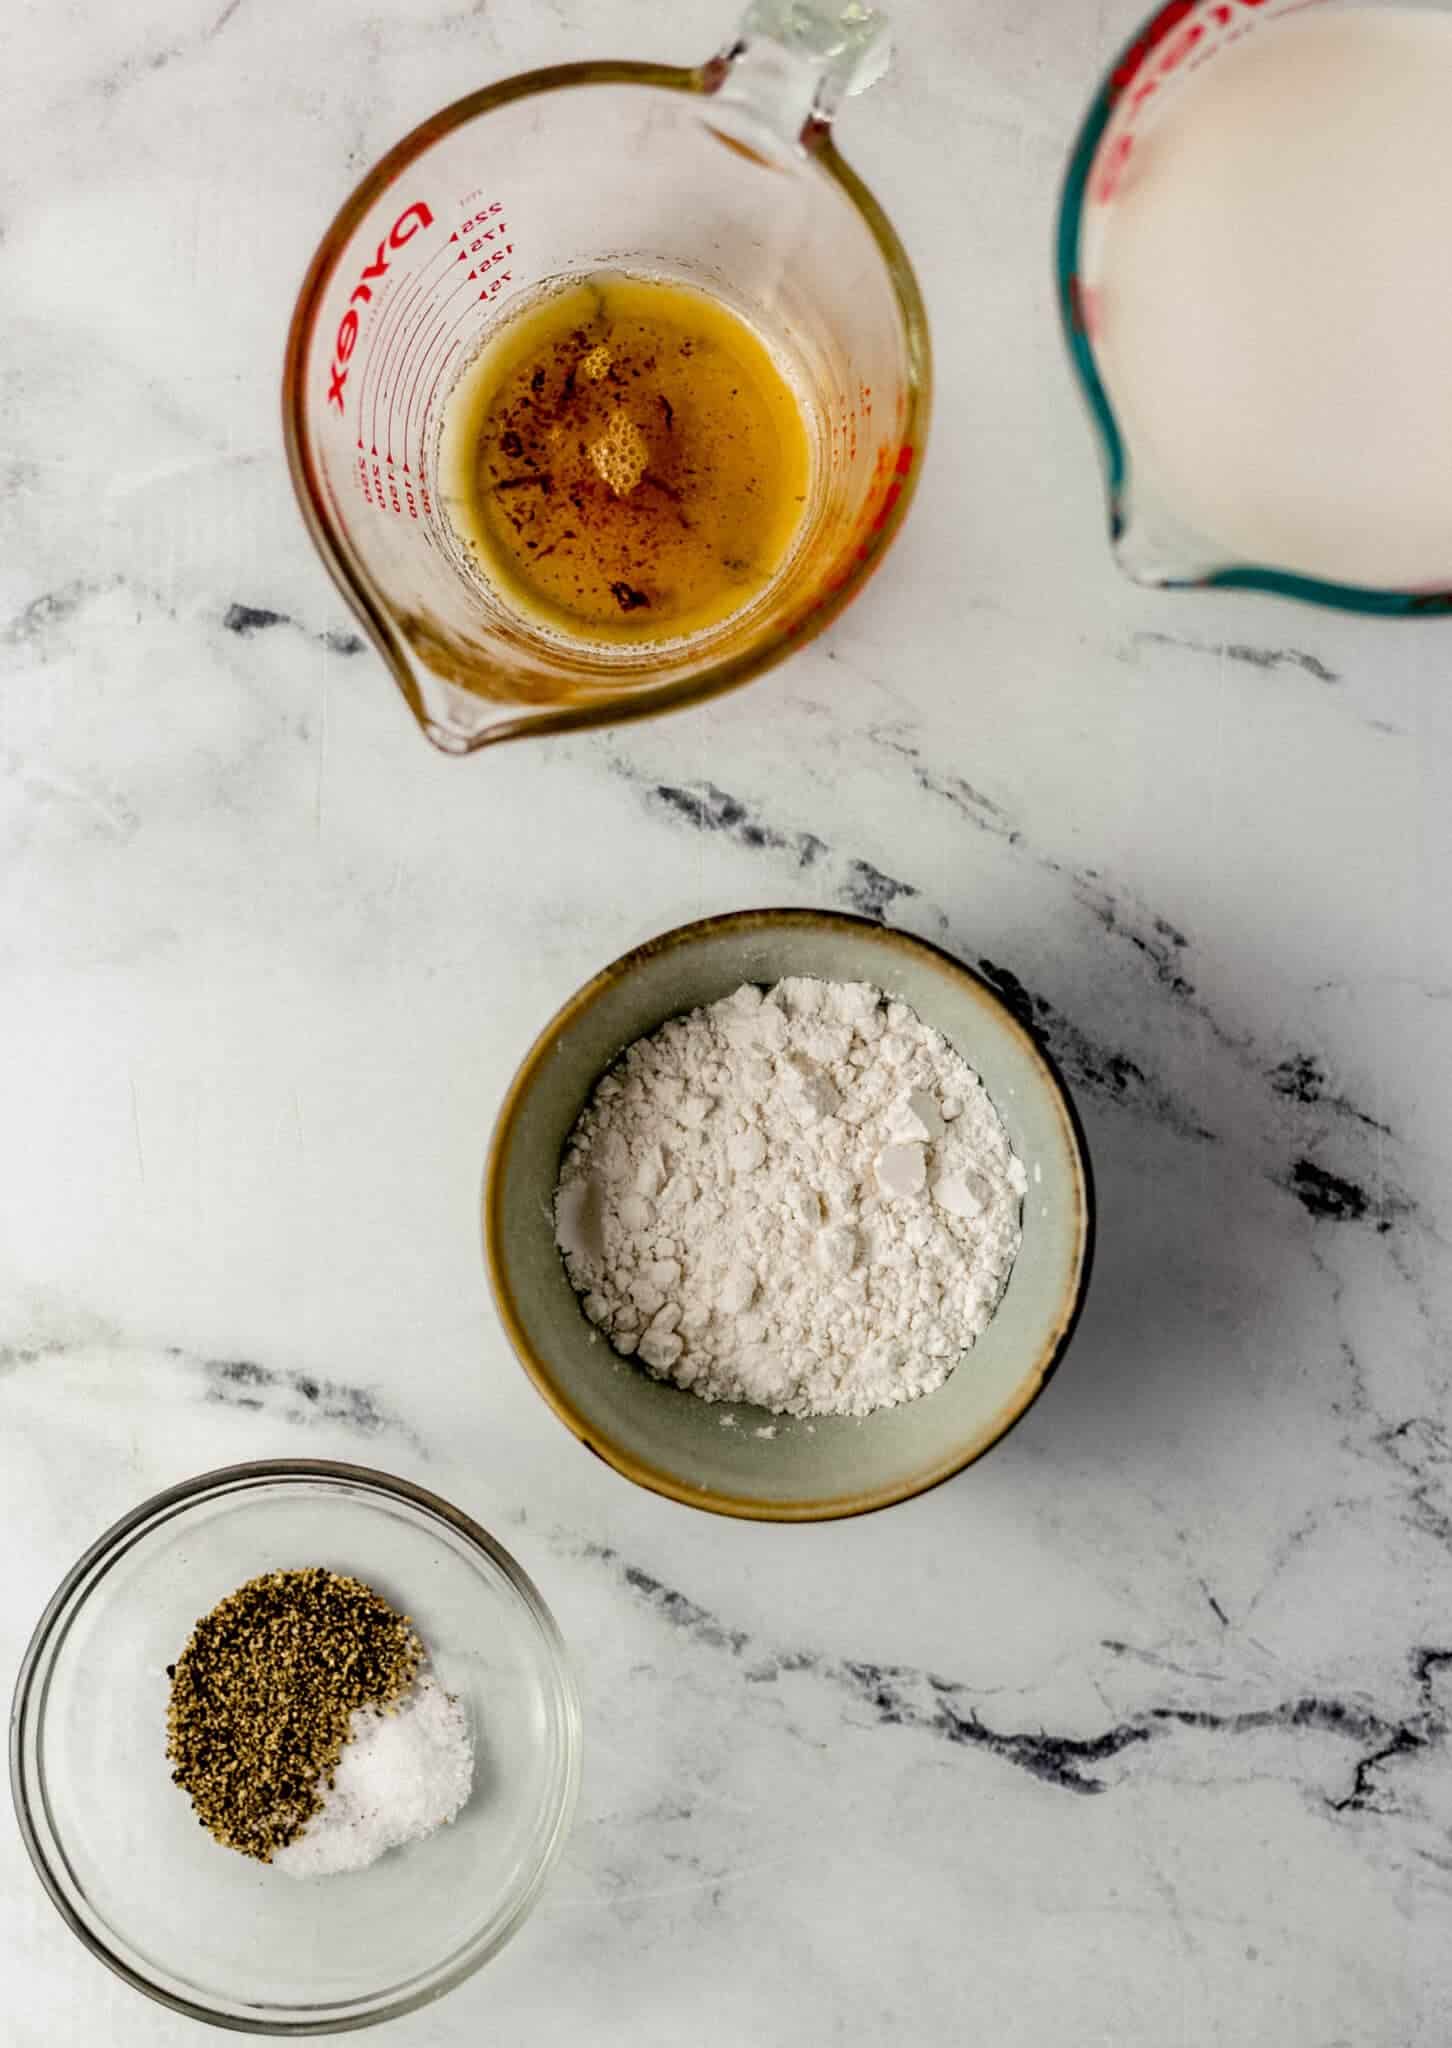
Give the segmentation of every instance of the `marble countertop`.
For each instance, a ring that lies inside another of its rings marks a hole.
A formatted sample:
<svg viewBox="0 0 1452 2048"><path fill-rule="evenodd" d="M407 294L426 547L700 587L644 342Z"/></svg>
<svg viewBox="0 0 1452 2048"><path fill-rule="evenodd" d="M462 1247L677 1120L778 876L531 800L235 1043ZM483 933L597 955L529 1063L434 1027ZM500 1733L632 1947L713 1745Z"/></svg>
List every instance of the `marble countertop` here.
<svg viewBox="0 0 1452 2048"><path fill-rule="evenodd" d="M1143 1L898 0L895 69L843 116L842 139L918 258L936 332L941 392L921 495L889 567L830 634L749 691L673 721L449 760L430 750L339 603L299 526L278 443L276 372L294 289L324 221L364 168L416 119L477 81L596 53L700 57L729 25L709 0L142 1L123 9L21 1L0 155L0 587L3 1060L0 1064L0 1669L6 1684L53 1584L98 1530L155 1488L232 1459L310 1453L378 1463L444 1492L499 1532L544 1589L577 1656L589 1729L577 1828L539 1913L496 1964L389 2037L404 2044L948 2043L1442 2048L1452 2030L1452 1452L1444 1349L1452 1300L1451 626L1365 622L1255 597L1151 595L1120 580L1106 553L1090 437L1059 354L1046 252L1062 156L1093 79ZM475 1220L482 1152L501 1089L543 1018L601 962L664 926L765 901L855 905L1017 976L1078 1094L1101 1189L1099 1266L1083 1327L1053 1387L1007 1444L955 1483L877 1518L794 1529L717 1522L635 1490L571 1443L516 1367L487 1300ZM82 1955L0 1828L0 1963L7 2048L171 2048L194 2034Z"/></svg>

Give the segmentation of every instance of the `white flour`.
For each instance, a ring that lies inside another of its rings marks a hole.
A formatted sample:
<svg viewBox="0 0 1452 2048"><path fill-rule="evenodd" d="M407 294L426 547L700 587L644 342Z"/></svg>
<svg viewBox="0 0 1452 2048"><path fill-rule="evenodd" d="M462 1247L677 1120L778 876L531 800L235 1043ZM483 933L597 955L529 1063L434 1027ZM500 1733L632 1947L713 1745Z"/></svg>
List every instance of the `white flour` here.
<svg viewBox="0 0 1452 2048"><path fill-rule="evenodd" d="M599 1084L567 1143L556 1199L556 1236L586 1313L619 1351L706 1399L751 1402L779 1414L862 1414L934 1390L990 1321L1019 1245L1025 1172L979 1079L957 1053L909 1009L868 986L794 978L764 996L751 985L636 1042Z"/></svg>

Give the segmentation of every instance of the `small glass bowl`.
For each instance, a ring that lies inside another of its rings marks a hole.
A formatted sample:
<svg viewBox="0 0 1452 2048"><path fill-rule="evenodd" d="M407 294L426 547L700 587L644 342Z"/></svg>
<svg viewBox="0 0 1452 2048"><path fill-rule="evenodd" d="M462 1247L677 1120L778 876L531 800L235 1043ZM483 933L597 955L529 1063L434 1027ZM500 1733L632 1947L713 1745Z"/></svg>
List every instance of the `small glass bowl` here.
<svg viewBox="0 0 1452 2048"><path fill-rule="evenodd" d="M155 1496L108 1530L72 1568L44 1613L21 1666L12 1714L10 1762L15 1807L29 1855L61 1915L96 1956L142 1992L198 2020L257 2034L328 2033L393 2019L444 1994L496 1953L531 1911L567 1832L579 1782L580 1706L557 1627L533 1585L502 1547L457 1509L402 1479L340 1463L271 1460L217 1470ZM359 1872L300 1882L217 1845L199 1824L164 1755L168 1672L197 1620L240 1583L269 1570L317 1564L362 1578L416 1623L441 1683L465 1701L476 1746L475 1786L470 1802L454 1823Z"/></svg>

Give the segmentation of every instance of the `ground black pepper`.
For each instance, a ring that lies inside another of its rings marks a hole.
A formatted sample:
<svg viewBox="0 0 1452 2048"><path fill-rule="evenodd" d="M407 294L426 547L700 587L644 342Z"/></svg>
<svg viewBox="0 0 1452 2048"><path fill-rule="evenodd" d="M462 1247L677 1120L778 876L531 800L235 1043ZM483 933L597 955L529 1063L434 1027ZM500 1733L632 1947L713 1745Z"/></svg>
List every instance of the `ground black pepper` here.
<svg viewBox="0 0 1452 2048"><path fill-rule="evenodd" d="M298 1835L317 1811L349 1734L350 1716L360 1706L388 1709L412 1684L423 1650L407 1616L399 1614L365 1583L320 1567L272 1572L245 1583L198 1622L171 1675L167 1750L174 1782L189 1794L200 1823L221 1843L264 1862Z"/></svg>

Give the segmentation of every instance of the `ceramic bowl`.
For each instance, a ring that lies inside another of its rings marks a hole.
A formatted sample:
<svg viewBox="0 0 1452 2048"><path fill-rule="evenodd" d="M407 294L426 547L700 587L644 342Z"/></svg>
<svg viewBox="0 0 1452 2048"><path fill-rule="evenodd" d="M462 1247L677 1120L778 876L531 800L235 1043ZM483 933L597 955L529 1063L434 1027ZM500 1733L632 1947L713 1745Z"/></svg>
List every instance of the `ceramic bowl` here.
<svg viewBox="0 0 1452 2048"><path fill-rule="evenodd" d="M326 2034L393 2019L440 1996L495 1954L529 1915L566 1835L579 1781L580 1721L577 1694L556 1626L531 1582L504 1549L456 1508L399 1478L328 1461L275 1461L224 1468L157 1495L105 1532L67 1575L37 1627L17 1682L11 1727L11 1779L23 1839L53 1903L92 1953L136 1988L191 2018L259 2035ZM167 1673L199 1618L235 1587L263 1572L314 1564L358 1575L416 1621L440 1681L465 1704L475 1739L474 1792L455 1822L357 1872L301 1881L217 1845L199 1825L165 1758Z"/></svg>
<svg viewBox="0 0 1452 2048"><path fill-rule="evenodd" d="M483 1194L486 1259L496 1302L512 1344L541 1394L580 1440L631 1480L689 1505L729 1515L771 1520L811 1520L862 1513L906 1499L961 1471L999 1440L1041 1392L1064 1353L1085 1296L1094 1234L1092 1186L1085 1140L1064 1083L1045 1053L993 989L958 960L918 938L846 915L785 908L717 917L670 931L610 964L567 1003L535 1042L508 1091L493 1137ZM907 1003L978 1072L1028 1172L1022 1245L993 1321L937 1392L867 1417L799 1420L736 1404L730 1411L662 1382L613 1352L584 1316L553 1240L552 1199L564 1142L598 1079L632 1041L682 1012L715 1001L746 981L767 985L789 975L866 982Z"/></svg>

